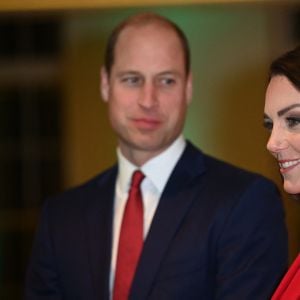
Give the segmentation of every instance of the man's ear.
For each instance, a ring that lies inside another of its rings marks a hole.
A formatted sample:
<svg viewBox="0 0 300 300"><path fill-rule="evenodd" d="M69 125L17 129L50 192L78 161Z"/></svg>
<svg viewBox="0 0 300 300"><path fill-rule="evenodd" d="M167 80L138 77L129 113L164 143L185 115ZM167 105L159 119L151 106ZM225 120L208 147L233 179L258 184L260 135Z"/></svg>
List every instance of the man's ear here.
<svg viewBox="0 0 300 300"><path fill-rule="evenodd" d="M190 71L187 78L186 91L186 97L188 105L192 100L193 92L193 81L192 74Z"/></svg>
<svg viewBox="0 0 300 300"><path fill-rule="evenodd" d="M108 74L105 68L106 67L101 67L100 74L100 90L102 98L104 102L107 102L109 98L109 81Z"/></svg>

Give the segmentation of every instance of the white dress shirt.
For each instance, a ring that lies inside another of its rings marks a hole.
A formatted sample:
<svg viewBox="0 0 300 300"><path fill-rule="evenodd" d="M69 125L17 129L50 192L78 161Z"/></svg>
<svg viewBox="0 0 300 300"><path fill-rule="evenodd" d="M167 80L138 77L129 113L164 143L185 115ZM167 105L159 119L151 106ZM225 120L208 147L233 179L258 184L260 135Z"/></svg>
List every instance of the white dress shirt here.
<svg viewBox="0 0 300 300"><path fill-rule="evenodd" d="M145 177L141 185L141 190L143 199L144 213L144 240L146 237L148 232L161 195L170 176L175 166L184 150L186 143L182 135L180 135L164 152L146 162L140 169L144 173ZM122 154L119 148L117 149L118 165L118 175L116 183L114 207L113 234L112 254L110 274L110 293L112 297L113 284L115 273L120 229L123 213L128 195L132 174L138 167L129 162Z"/></svg>

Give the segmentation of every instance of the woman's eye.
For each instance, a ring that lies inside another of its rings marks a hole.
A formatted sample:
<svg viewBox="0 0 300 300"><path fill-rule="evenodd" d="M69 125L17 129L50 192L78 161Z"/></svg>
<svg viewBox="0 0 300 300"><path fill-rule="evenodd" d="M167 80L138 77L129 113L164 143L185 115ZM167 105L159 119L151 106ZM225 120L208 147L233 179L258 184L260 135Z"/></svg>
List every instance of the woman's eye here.
<svg viewBox="0 0 300 300"><path fill-rule="evenodd" d="M273 128L273 122L271 120L267 119L266 118L263 122L263 126L268 130L271 131Z"/></svg>
<svg viewBox="0 0 300 300"><path fill-rule="evenodd" d="M293 128L298 125L300 124L300 118L296 117L288 117L286 120L287 124L289 128Z"/></svg>

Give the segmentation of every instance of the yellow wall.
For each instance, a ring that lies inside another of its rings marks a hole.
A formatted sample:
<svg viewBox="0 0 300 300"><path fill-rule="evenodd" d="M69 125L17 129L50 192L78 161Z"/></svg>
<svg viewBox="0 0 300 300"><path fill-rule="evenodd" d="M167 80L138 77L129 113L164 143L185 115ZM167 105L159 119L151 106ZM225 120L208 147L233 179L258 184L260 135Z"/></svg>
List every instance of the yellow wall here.
<svg viewBox="0 0 300 300"><path fill-rule="evenodd" d="M123 7L138 6L143 7L147 5L151 6L158 5L185 5L189 4L193 5L198 4L229 4L233 3L235 4L240 3L244 4L249 3L264 3L271 4L269 3L281 4L283 1L285 4L289 3L293 3L297 4L298 0L142 0L144 1L136 0L68 0L41 0L43 1L35 0L12 0L8 1L2 0L0 3L0 11L33 10L43 10L80 9L108 8L117 7Z"/></svg>

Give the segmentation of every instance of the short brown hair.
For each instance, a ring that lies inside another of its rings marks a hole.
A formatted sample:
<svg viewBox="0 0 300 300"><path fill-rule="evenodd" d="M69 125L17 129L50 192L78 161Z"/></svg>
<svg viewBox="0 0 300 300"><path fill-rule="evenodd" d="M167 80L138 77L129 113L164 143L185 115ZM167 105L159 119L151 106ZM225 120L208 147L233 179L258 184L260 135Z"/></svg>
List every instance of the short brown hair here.
<svg viewBox="0 0 300 300"><path fill-rule="evenodd" d="M144 25L152 23L160 23L172 29L176 34L181 42L185 61L185 68L187 75L190 70L190 50L187 38L183 32L175 23L164 17L157 14L151 13L142 13L140 14L134 15L126 19L122 22L113 30L108 39L106 49L105 51L104 64L106 71L109 75L112 67L114 63L115 55L115 49L118 38L121 32L127 27L133 25Z"/></svg>

